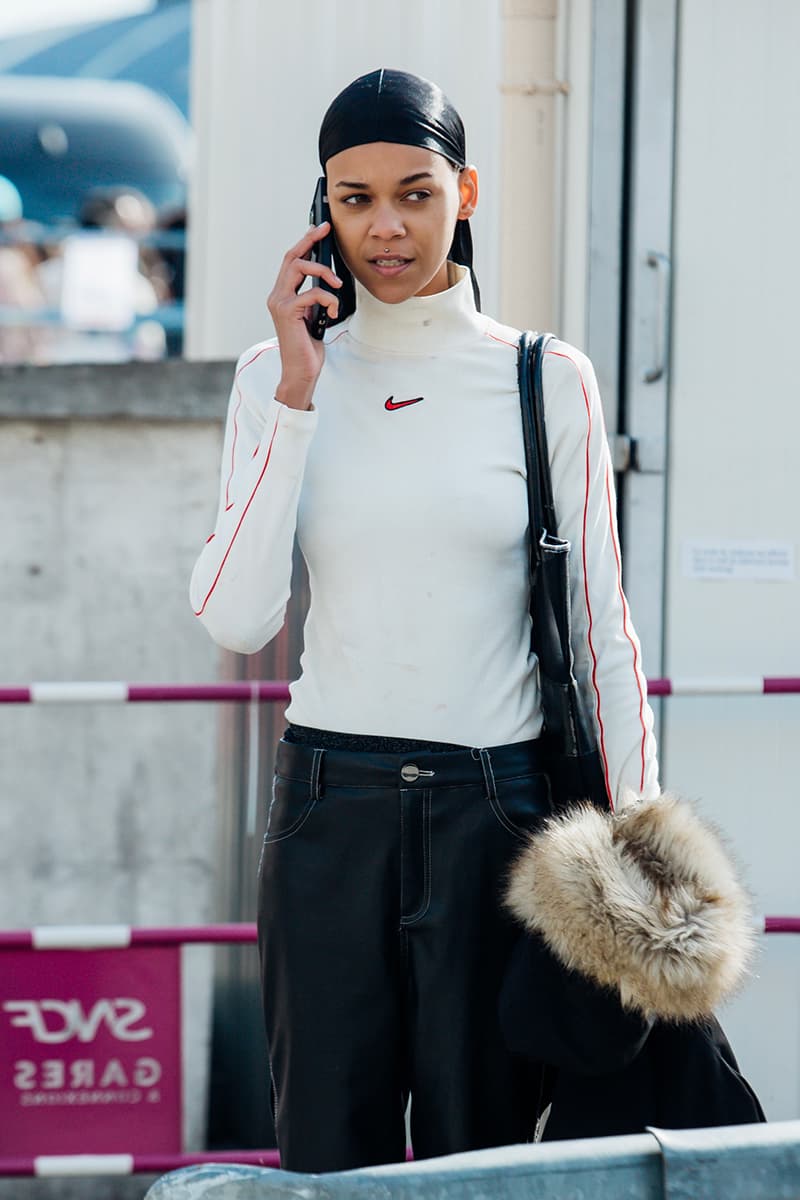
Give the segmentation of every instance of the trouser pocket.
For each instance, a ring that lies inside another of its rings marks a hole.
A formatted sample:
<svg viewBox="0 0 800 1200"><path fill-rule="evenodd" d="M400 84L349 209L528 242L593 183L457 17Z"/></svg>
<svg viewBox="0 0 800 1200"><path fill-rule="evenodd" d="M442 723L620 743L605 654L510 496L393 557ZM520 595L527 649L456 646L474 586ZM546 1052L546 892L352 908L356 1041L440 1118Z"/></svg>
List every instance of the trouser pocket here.
<svg viewBox="0 0 800 1200"><path fill-rule="evenodd" d="M539 827L544 818L550 814L552 807L550 781L546 773L539 771L504 779L496 777L489 750L479 750L479 756L483 768L486 797L496 819L507 832L518 839L524 840Z"/></svg>
<svg viewBox="0 0 800 1200"><path fill-rule="evenodd" d="M269 806L264 844L269 845L289 838L301 829L311 814L318 801L316 796L311 790L307 781L293 780L276 775L273 782L272 798Z"/></svg>

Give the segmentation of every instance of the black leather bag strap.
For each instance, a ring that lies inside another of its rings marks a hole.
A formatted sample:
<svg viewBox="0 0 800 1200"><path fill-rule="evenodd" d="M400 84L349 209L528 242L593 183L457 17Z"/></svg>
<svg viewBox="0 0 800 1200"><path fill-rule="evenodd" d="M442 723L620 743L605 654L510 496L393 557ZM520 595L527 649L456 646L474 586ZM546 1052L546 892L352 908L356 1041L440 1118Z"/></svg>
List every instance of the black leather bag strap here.
<svg viewBox="0 0 800 1200"><path fill-rule="evenodd" d="M521 334L518 358L518 376L526 467L530 530L531 577L532 581L541 557L540 539L544 533L557 537L557 529L544 416L542 379L544 356L552 335L548 333L535 335L528 330ZM533 589L531 589L531 606L533 602Z"/></svg>
<svg viewBox="0 0 800 1200"><path fill-rule="evenodd" d="M524 332L519 339L519 388L527 477L530 559L529 609L531 617L531 645L538 658L540 688L545 737L548 744L551 780L562 803L578 798L588 798L604 809L609 803L597 747L596 733L574 677L570 611L569 544L558 535L545 425L543 377L543 361L552 335Z"/></svg>
<svg viewBox="0 0 800 1200"><path fill-rule="evenodd" d="M543 333L536 337L532 347L529 375L531 383L531 401L535 434L536 459L538 468L538 486L541 500L542 518L542 528L552 537L558 537L558 531L551 478L544 409L543 364L548 345L554 339L550 333Z"/></svg>

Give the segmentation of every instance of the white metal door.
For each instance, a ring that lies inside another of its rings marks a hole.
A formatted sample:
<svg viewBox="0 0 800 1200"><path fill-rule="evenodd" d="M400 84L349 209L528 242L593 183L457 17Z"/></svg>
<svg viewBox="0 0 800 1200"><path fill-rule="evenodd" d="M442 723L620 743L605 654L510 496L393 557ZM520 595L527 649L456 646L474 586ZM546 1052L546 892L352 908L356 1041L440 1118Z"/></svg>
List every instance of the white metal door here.
<svg viewBox="0 0 800 1200"><path fill-rule="evenodd" d="M642 644L645 669L650 677L663 674L664 554L666 499L666 442L669 384L669 324L672 245L672 177L674 146L675 56L678 0L641 0L628 8L630 53L626 221L627 248L623 310L625 333L622 372L620 428L630 439L632 463L621 485L621 518L625 543L625 586Z"/></svg>
<svg viewBox="0 0 800 1200"><path fill-rule="evenodd" d="M800 433L797 377L800 163L796 150L800 95L796 58L800 37L800 6L793 0L683 0L680 16L675 182L673 351L670 428L665 660L669 674L726 677L800 675L800 590L792 563L800 533L800 501L796 462ZM729 831L762 911L800 913L798 782L793 766L800 725L800 696L731 697L712 699L672 699L665 708L667 781L702 798L703 806ZM768 938L752 982L727 1016L732 1036L772 1118L790 1118L800 1114L800 1022L800 940Z"/></svg>
<svg viewBox="0 0 800 1200"><path fill-rule="evenodd" d="M648 674L730 681L734 690L744 677L800 675L800 592L794 566L800 532L800 499L796 463L800 432L796 358L800 256L800 156L795 152L800 90L795 54L800 41L800 4L788 0L637 0L636 13L628 295L623 415L626 433L638 441L642 471L625 476L626 586L643 643ZM800 914L798 786L792 754L800 728L800 696L748 696L740 694L671 698L664 703L660 745L663 784L697 800L700 810L725 829L762 913ZM748 988L720 1015L743 1067L773 1120L800 1115L800 938L766 938Z"/></svg>

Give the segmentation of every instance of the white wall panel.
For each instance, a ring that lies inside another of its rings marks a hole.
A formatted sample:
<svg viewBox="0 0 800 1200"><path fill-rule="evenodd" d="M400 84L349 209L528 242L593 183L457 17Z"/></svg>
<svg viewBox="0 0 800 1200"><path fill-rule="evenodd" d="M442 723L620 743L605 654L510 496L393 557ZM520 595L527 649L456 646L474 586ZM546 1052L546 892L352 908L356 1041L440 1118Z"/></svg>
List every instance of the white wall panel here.
<svg viewBox="0 0 800 1200"><path fill-rule="evenodd" d="M473 223L477 268L487 312L497 308L501 98L499 91L502 25L498 0L405 0L395 3L360 0L195 0L193 36L192 111L199 138L190 239L188 355L205 358L232 356L273 331L264 305L283 253L304 232L314 183L319 171L316 153L317 130L328 102L354 77L380 66L400 68L434 79L445 89L465 120L468 154L481 170L481 203Z"/></svg>
<svg viewBox="0 0 800 1200"><path fill-rule="evenodd" d="M690 0L681 6L674 249L675 273L669 487L667 670L671 675L800 675L800 583L688 579L682 572L681 551L686 539L776 539L798 550L800 523L797 453L800 436L797 279L800 268L800 158L796 153L800 92L795 52L800 42L800 7L795 0ZM795 756L800 726L800 697L668 700L664 746L667 784L702 799L702 806L729 831L762 911L800 913L798 781ZM797 1017L800 992L800 941L774 938L768 941L754 980L726 1017L736 1048L774 1119L800 1115L800 1030Z"/></svg>

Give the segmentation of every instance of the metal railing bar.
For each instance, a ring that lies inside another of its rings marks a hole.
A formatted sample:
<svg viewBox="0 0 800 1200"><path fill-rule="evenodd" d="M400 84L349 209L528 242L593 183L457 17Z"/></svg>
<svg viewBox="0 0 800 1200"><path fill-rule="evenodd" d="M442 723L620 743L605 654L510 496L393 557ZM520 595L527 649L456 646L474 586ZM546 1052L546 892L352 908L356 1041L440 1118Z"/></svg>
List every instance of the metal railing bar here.
<svg viewBox="0 0 800 1200"><path fill-rule="evenodd" d="M280 1166L278 1150L215 1151L190 1153L173 1153L49 1155L0 1158L0 1177L77 1177L120 1176L136 1174L157 1174L203 1164L234 1164L276 1168Z"/></svg>
<svg viewBox="0 0 800 1200"><path fill-rule="evenodd" d="M53 925L14 930L0 930L0 951L25 949L38 950L77 950L201 944L254 944L257 940L257 928L255 922L243 922L188 926L168 926L136 927L125 925ZM758 933L800 933L800 916L757 916L754 926Z"/></svg>
<svg viewBox="0 0 800 1200"><path fill-rule="evenodd" d="M0 931L0 950L23 949L61 949L76 950L112 948L124 949L140 946L160 946L189 944L238 943L255 943L257 939L256 924L246 923L226 923L191 926L170 926L136 927L125 925L58 925L38 926L28 929Z"/></svg>
<svg viewBox="0 0 800 1200"><path fill-rule="evenodd" d="M110 680L106 681L64 681L36 682L26 685L0 685L0 704L56 703L227 702L239 702L257 700L264 702L281 702L289 699L289 682L262 680L181 684L167 683L131 683ZM682 677L649 679L648 695L665 697L763 695L781 695L800 694L800 676L749 676L745 677Z"/></svg>

